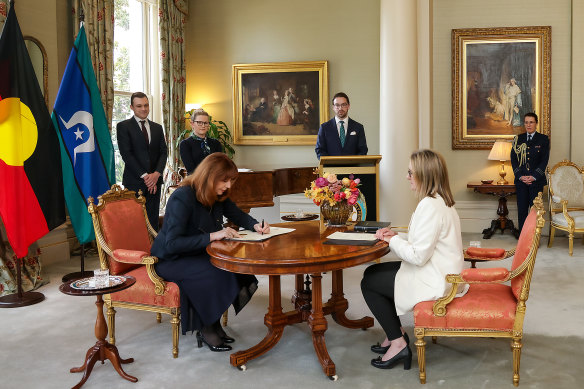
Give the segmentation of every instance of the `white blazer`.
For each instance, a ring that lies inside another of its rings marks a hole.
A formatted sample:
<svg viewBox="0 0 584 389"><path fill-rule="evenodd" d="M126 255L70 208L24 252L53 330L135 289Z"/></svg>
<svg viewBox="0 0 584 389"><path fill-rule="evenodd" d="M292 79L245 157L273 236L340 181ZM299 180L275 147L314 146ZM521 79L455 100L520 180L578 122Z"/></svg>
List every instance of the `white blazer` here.
<svg viewBox="0 0 584 389"><path fill-rule="evenodd" d="M410 220L409 231L406 239L398 235L391 238L389 245L392 251L403 261L395 279L394 295L397 314L402 315L412 310L418 302L438 299L444 296L451 288L445 280L446 274L456 274L461 272L464 261L462 250L460 219L454 207L447 207L444 200L437 194L436 198L426 197L420 201Z"/></svg>

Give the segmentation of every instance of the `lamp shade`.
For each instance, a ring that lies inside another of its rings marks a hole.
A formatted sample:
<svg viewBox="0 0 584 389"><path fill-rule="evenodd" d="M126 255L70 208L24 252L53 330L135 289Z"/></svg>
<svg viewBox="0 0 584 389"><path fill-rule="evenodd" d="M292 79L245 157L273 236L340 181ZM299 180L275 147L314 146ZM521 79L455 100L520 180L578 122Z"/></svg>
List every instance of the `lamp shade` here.
<svg viewBox="0 0 584 389"><path fill-rule="evenodd" d="M510 142L499 140L497 140L494 144L489 154L488 159L489 160L507 161L510 160L510 155L512 146Z"/></svg>

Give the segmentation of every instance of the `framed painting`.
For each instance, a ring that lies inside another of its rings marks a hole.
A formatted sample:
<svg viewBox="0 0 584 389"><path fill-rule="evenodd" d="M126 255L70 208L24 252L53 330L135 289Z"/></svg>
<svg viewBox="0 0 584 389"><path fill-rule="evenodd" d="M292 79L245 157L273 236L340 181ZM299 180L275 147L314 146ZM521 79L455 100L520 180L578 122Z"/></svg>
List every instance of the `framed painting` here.
<svg viewBox="0 0 584 389"><path fill-rule="evenodd" d="M328 120L328 61L323 61L247 64L233 64L233 104L234 126L234 143L238 145L315 145L319 124Z"/></svg>
<svg viewBox="0 0 584 389"><path fill-rule="evenodd" d="M538 131L550 136L551 50L551 26L536 26L530 27L452 29L452 149L490 149L497 139L511 139L516 135L525 131L523 127L523 117L525 113L534 112L539 116Z"/></svg>

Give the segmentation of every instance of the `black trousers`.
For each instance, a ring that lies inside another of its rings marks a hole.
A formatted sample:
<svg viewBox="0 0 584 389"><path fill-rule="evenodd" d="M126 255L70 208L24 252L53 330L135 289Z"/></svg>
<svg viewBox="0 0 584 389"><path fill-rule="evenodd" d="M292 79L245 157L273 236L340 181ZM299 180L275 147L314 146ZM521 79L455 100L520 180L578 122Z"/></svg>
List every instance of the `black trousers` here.
<svg viewBox="0 0 584 389"><path fill-rule="evenodd" d="M544 185L541 184L536 181L530 185L528 185L518 180L517 179L515 183L516 187L517 207L518 213L518 230L521 232L524 223L528 215L530 207L533 205L533 201L537 196L539 192L543 190Z"/></svg>
<svg viewBox="0 0 584 389"><path fill-rule="evenodd" d="M401 322L396 312L394 297L395 276L401 265L401 262L389 262L385 263L375 264L366 269L361 284L361 289L366 302L371 311L379 322L389 340L394 340L402 336L401 328Z"/></svg>

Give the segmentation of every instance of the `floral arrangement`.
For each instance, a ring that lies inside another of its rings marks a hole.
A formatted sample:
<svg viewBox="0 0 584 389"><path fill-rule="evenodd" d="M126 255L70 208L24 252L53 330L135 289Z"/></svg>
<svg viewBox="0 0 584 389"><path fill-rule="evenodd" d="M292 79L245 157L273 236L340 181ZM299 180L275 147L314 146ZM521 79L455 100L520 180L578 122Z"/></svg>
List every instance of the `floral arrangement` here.
<svg viewBox="0 0 584 389"><path fill-rule="evenodd" d="M336 174L328 173L323 173L325 174L311 183L310 189L305 189L305 196L313 200L315 204L320 206L321 203L326 201L332 206L342 201L346 200L349 205L353 205L357 202L359 195L359 191L356 187L360 185L360 179L351 175L340 180L337 178Z"/></svg>

